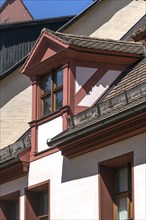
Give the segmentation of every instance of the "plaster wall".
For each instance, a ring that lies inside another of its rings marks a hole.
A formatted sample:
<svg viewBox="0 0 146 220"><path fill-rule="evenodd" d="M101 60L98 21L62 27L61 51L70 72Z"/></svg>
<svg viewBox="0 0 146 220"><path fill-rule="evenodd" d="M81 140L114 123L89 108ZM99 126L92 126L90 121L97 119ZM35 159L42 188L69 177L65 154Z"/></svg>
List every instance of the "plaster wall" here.
<svg viewBox="0 0 146 220"><path fill-rule="evenodd" d="M32 17L27 10L20 0L9 0L3 7L1 11L0 9L0 22L1 24L4 23L16 22L21 21L32 20Z"/></svg>
<svg viewBox="0 0 146 220"><path fill-rule="evenodd" d="M91 77L97 70L97 68L90 68L77 66L76 69L76 87L75 92L77 93L83 86Z"/></svg>
<svg viewBox="0 0 146 220"><path fill-rule="evenodd" d="M146 11L146 5L145 1L141 0L137 1L133 0L125 0L121 1L109 0L104 0L104 1L99 4L98 4L91 10L86 13L77 20L64 31L66 33L96 37L103 38L108 38L117 40L121 38L145 15Z"/></svg>
<svg viewBox="0 0 146 220"><path fill-rule="evenodd" d="M17 69L17 70L7 77L0 81L0 125L1 123L0 130L0 147L2 148L15 142L29 127L28 123L31 119L31 111L32 107L31 101L32 89L30 85L30 80L25 76L19 73L19 69Z"/></svg>
<svg viewBox="0 0 146 220"><path fill-rule="evenodd" d="M105 92L116 79L119 75L120 75L121 71L110 70L106 72L103 77L99 80L97 84L91 88L90 92L86 95L78 105L81 106L85 106L89 107L95 103L95 101L97 101Z"/></svg>
<svg viewBox="0 0 146 220"><path fill-rule="evenodd" d="M28 181L28 185L31 186L39 183L49 179L50 180L51 208L51 219L99 219L99 213L98 206L99 208L98 193L98 163L105 160L110 159L129 152L134 152L134 196L135 218L141 220L146 219L146 212L145 208L146 204L146 189L145 185L146 179L146 133L136 136L89 153L83 155L69 160L69 159L62 157L60 152L45 157L39 160L35 161L30 164L30 168Z"/></svg>
<svg viewBox="0 0 146 220"><path fill-rule="evenodd" d="M130 138L108 146L83 155L72 159L68 159L61 156L61 152L55 153L38 160L34 161L30 164L29 172L28 176L23 177L5 184L1 185L1 196L11 193L18 190L21 190L20 205L21 210L20 215L20 219L23 220L24 218L24 189L28 186L32 186L47 180L50 180L50 203L51 215L50 219L56 220L60 218L64 220L75 219L95 219L99 220L99 214L98 179L99 172L98 169L98 163L102 161L116 157L129 152L134 152L134 205L135 215L134 219L142 220L146 219L146 209L145 211L146 203L146 189L145 185L146 179L146 133L144 133L131 138Z"/></svg>
<svg viewBox="0 0 146 220"><path fill-rule="evenodd" d="M0 186L0 196L3 196L17 191L20 190L20 197L19 201L20 209L20 219L23 220L24 220L24 209L25 211L24 204L24 190L27 186L28 184L27 180L28 182L28 176L27 176L20 178L16 180L6 183Z"/></svg>
<svg viewBox="0 0 146 220"><path fill-rule="evenodd" d="M46 149L48 149L47 140L49 140L63 131L63 120L61 116L56 118L55 119L48 122L39 126L38 129L38 152L40 152Z"/></svg>

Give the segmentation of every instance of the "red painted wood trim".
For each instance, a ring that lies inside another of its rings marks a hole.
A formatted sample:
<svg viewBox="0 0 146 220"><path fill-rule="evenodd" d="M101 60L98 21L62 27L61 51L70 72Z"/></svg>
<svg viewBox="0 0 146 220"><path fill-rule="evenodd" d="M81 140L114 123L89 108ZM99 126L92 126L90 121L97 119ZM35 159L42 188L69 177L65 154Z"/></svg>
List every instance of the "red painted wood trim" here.
<svg viewBox="0 0 146 220"><path fill-rule="evenodd" d="M25 73L24 71L20 71L29 77L31 77L34 75L43 75L45 74L52 69L57 68L58 66L66 64L70 59L79 60L84 60L84 62L92 62L101 63L105 64L105 59L106 61L106 65L109 64L113 64L125 66L131 65L138 61L142 56L143 55L129 54L117 53L111 52L107 52L101 53L101 51L93 51L89 49L85 51L77 51L73 49L68 49L68 48L61 51L47 59L25 70Z"/></svg>
<svg viewBox="0 0 146 220"><path fill-rule="evenodd" d="M36 152L32 152L30 155L30 162L32 162L45 157L52 154L56 153L60 151L58 148L52 148L54 149L47 147L49 148L45 150L38 153Z"/></svg>
<svg viewBox="0 0 146 220"><path fill-rule="evenodd" d="M18 213L19 211L18 215L20 220L20 197L21 193L20 195L20 190L16 191L2 196L0 198L1 207L0 212L0 216L2 220L7 220L7 219L4 213L3 214L4 210L1 209L5 208L5 212L9 214L9 207L4 206L6 205L3 206L3 202L8 201L8 202L11 201L19 200L19 201Z"/></svg>
<svg viewBox="0 0 146 220"><path fill-rule="evenodd" d="M27 201L27 197L29 192L40 192L44 190L48 190L48 220L50 219L50 180L45 180L47 181L44 181L40 183L30 186L26 188L25 189L25 199L24 206L25 210L24 214L24 218L25 220L29 219L27 217L33 216L33 219L35 220L35 219L37 220L38 219L34 212L33 211L31 207L31 204ZM33 206L34 204L35 203L36 203L35 199L34 201L33 199ZM37 201L37 198L36 199Z"/></svg>
<svg viewBox="0 0 146 220"><path fill-rule="evenodd" d="M108 186L111 188L113 188L113 184L111 185L108 184L112 178L110 175L110 170L107 169L109 169L113 170L113 168L116 168L127 165L128 161L132 163L132 203L134 203L134 178L133 174L134 166L134 156L133 152L129 152L129 153L112 158L105 161L101 161L98 165L99 174L98 175L98 181L99 185L98 187L99 195L98 193L99 201L99 219L103 219L103 220L108 218L113 219L114 217L113 208L114 204L112 200L112 192L110 200L109 197L110 192L108 188ZM134 212L134 208L133 207L132 212ZM106 182L103 181L103 179L105 179ZM103 173L106 171L108 173ZM109 177L108 178L104 178L105 175L105 177ZM111 211L110 209L109 207L111 207ZM104 167L104 172L103 170ZM106 202L106 207L105 205ZM132 219L134 220L133 217Z"/></svg>
<svg viewBox="0 0 146 220"><path fill-rule="evenodd" d="M88 135L84 137L77 139L73 141L68 144L58 147L62 152L63 155L69 158L72 158L83 154L109 145L126 139L142 133L146 132L146 112L141 114L133 117L123 121L107 127L104 129L99 130L93 134Z"/></svg>
<svg viewBox="0 0 146 220"><path fill-rule="evenodd" d="M4 169L4 167L0 172L0 184L5 184L3 183L9 182L18 178L25 176L28 172L29 167L29 163L27 162L21 162L19 161L18 163L10 167L10 166Z"/></svg>

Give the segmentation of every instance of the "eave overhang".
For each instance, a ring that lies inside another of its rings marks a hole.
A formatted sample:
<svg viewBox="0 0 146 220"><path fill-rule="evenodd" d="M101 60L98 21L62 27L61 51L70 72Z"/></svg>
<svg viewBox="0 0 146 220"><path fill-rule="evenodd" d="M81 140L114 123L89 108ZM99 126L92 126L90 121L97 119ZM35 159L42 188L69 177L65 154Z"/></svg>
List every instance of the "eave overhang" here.
<svg viewBox="0 0 146 220"><path fill-rule="evenodd" d="M29 167L29 163L30 147L19 153L18 154L16 157L12 157L0 164L0 184L4 184L5 183L13 180L24 176L28 173Z"/></svg>
<svg viewBox="0 0 146 220"><path fill-rule="evenodd" d="M105 65L105 59L107 64L113 64L124 65L129 66L127 65L132 65L136 62L142 57L144 53L144 49L142 44L138 43L132 43L121 41L115 41L107 39L100 39L82 36L70 35L64 34L57 32L52 32L46 29L44 29L41 34L36 43L30 55L23 66L20 72L31 78L38 75L43 75L47 72L52 69L70 62L71 59L77 60L99 62Z"/></svg>
<svg viewBox="0 0 146 220"><path fill-rule="evenodd" d="M33 78L34 74L35 76L39 76L43 75L47 73L51 70L58 67L59 66L64 65L68 63L73 59L76 60L97 62L100 63L105 64L105 60L106 60L106 64L111 64L120 65L126 68L127 66L132 65L142 58L142 54L132 54L120 52L115 52L103 51L92 49L84 48L80 48L76 46L68 46L68 47L60 51L54 55L43 61L39 63L37 63L29 68L28 68L23 72L22 73L31 78Z"/></svg>
<svg viewBox="0 0 146 220"><path fill-rule="evenodd" d="M93 122L91 119L90 124L87 119L85 122L85 126L78 126L78 128L73 126L72 131L57 137L48 142L48 146L56 147L62 151L62 155L69 158L72 158L83 154L109 145L125 139L142 133L146 131L146 89L144 95L140 98L138 98L132 102L125 105L125 109L121 105L121 109L115 110L114 109L110 112L98 118L97 114L93 111ZM88 119L89 113L83 116ZM102 109L102 106L98 106L96 107ZM145 87L146 88L146 84Z"/></svg>

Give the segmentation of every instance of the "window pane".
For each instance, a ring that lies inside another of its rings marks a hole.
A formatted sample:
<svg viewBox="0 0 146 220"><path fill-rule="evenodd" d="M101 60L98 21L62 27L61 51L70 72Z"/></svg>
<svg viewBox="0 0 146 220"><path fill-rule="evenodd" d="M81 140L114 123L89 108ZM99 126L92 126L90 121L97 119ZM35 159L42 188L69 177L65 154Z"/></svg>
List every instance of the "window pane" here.
<svg viewBox="0 0 146 220"><path fill-rule="evenodd" d="M120 200L119 198L118 205L118 220L124 220L128 219L128 215L127 204L127 198L121 198Z"/></svg>
<svg viewBox="0 0 146 220"><path fill-rule="evenodd" d="M48 192L46 191L47 192L42 192L41 195L41 201L39 202L41 202L40 206L41 210L40 211L41 213L39 214L43 215L48 213Z"/></svg>
<svg viewBox="0 0 146 220"><path fill-rule="evenodd" d="M55 79L56 87L58 87L62 85L63 85L63 73L62 69L58 69L56 73Z"/></svg>
<svg viewBox="0 0 146 220"><path fill-rule="evenodd" d="M62 107L63 103L63 91L62 90L56 93L56 110L60 109Z"/></svg>
<svg viewBox="0 0 146 220"><path fill-rule="evenodd" d="M11 215L11 219L14 220L18 220L19 216L18 212L19 214L19 211L18 207L19 207L17 200L15 203L15 201L11 203L11 211L12 211Z"/></svg>
<svg viewBox="0 0 146 220"><path fill-rule="evenodd" d="M117 174L119 175L117 175L118 179L118 193L120 193L128 191L128 167L122 167L124 168L120 168L117 170Z"/></svg>
<svg viewBox="0 0 146 220"><path fill-rule="evenodd" d="M52 97L48 96L43 99L44 105L44 116L50 114L51 112L51 98Z"/></svg>
<svg viewBox="0 0 146 220"><path fill-rule="evenodd" d="M51 75L46 75L48 76L43 77L43 86L42 84L43 88L43 91L46 92L51 90Z"/></svg>

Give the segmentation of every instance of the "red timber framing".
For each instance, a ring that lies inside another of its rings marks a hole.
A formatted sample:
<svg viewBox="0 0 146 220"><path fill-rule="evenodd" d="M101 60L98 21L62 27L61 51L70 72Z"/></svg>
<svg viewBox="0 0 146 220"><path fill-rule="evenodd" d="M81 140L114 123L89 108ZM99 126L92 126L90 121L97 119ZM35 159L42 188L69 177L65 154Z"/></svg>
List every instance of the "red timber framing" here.
<svg viewBox="0 0 146 220"><path fill-rule="evenodd" d="M8 166L4 167L4 168L2 167L0 171L0 184L2 184L13 180L24 176L28 173L29 167L30 150L30 148L25 149L22 153L21 151L17 156L17 158L16 162L14 157L12 160L15 160L13 161L12 162L12 166L10 166L8 162Z"/></svg>
<svg viewBox="0 0 146 220"><path fill-rule="evenodd" d="M42 124L50 121L55 118L59 116L63 116L63 130L68 128L67 118L77 113L86 109L86 106L79 106L77 105L80 101L86 94L85 89L88 91L108 70L124 71L129 65L132 65L140 59L141 55L135 54L131 54L119 52L103 51L89 48L85 48L71 45L65 41L61 40L52 33L45 30L43 30L30 55L21 70L21 73L24 74L30 78L32 82L32 120L30 124L32 135L32 146L31 150L30 159L32 161L49 154L57 151L57 148L45 150L46 151L38 154L38 126ZM61 67L63 71L63 107L57 111L44 117L41 116L40 107L40 92L41 94L40 83L41 77L47 74L51 71L58 68ZM98 68L98 70L92 77L77 94L75 94L76 76L76 66Z"/></svg>
<svg viewBox="0 0 146 220"><path fill-rule="evenodd" d="M32 220L45 219L49 220L50 218L50 181L48 180L46 181L45 181L35 185L33 185L25 189L25 220ZM47 212L45 214L41 215L42 214L40 208L41 210L41 196L45 191L47 194L47 205L46 210Z"/></svg>
<svg viewBox="0 0 146 220"><path fill-rule="evenodd" d="M5 196L0 197L1 208L0 209L0 216L1 220L7 220L16 219L16 220L20 219L20 190L18 191L16 191L12 193L4 195Z"/></svg>
<svg viewBox="0 0 146 220"><path fill-rule="evenodd" d="M117 219L116 202L115 204L114 195L114 191L116 190L115 181L115 171L120 168L125 167L130 165L130 171L128 180L128 184L129 192L127 196L129 197L130 203L126 205L128 206L128 219L130 219L134 220L134 203L133 205L134 197L134 175L133 156L133 151L129 153L125 154L99 163L99 213L99 218L103 220L112 219Z"/></svg>

